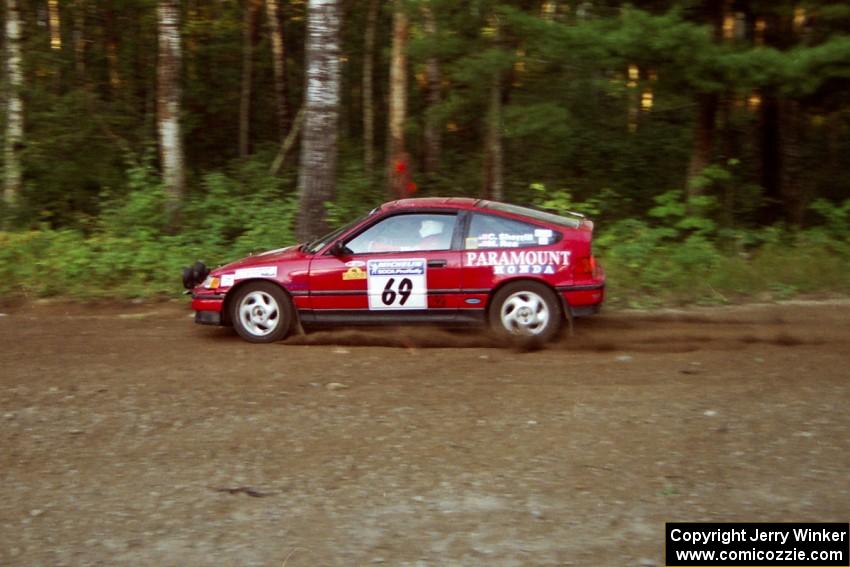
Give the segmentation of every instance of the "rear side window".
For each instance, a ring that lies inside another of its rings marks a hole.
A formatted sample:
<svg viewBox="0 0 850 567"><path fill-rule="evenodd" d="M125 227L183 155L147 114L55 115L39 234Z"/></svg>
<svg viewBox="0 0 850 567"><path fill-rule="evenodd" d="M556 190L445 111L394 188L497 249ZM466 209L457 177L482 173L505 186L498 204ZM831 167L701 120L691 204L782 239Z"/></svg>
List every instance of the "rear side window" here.
<svg viewBox="0 0 850 567"><path fill-rule="evenodd" d="M480 207L524 216L536 220L548 223L556 224L571 228L578 228L581 224L583 216L577 213L570 213L573 217L567 217L516 205L504 203L488 201L481 201L479 205Z"/></svg>
<svg viewBox="0 0 850 567"><path fill-rule="evenodd" d="M548 228L543 228L524 222L492 215L474 213L472 217L465 243L465 249L510 248L517 248L550 245L560 240L561 234Z"/></svg>

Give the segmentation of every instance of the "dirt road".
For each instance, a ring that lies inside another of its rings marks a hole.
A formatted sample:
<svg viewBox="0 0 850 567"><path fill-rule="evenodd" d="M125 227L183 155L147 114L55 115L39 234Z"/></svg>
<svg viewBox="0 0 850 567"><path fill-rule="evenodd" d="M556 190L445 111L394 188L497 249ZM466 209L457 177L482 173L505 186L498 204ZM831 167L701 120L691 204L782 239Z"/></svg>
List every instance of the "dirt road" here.
<svg viewBox="0 0 850 567"><path fill-rule="evenodd" d="M0 565L261 565L294 567L328 565L661 565L664 521L849 521L850 504L850 300L643 314L613 313L578 322L575 336L536 353L489 347L484 336L428 330L320 333L267 346L249 345L223 330L193 326L185 305L178 303L105 308L52 304L6 309L0 320Z"/></svg>

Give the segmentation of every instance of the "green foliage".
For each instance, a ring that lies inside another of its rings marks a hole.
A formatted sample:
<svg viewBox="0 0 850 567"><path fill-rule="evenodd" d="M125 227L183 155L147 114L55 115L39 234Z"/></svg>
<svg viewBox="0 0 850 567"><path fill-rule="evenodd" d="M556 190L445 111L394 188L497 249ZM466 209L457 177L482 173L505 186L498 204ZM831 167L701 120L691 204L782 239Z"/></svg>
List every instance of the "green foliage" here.
<svg viewBox="0 0 850 567"><path fill-rule="evenodd" d="M716 41L710 4L687 1L542 3L495 0L411 0L403 4L410 18L409 71L407 143L420 193L478 194L482 186L485 128L494 80L501 84L505 195L508 200L531 203L536 197L529 183L568 189L572 200L588 204L603 187L610 192L604 213L619 218L640 218L653 204L659 188L682 188L692 149L697 97L712 92L721 98L716 122L714 163L692 182L724 204L725 216L712 219L726 227L751 226L763 221L764 197L780 199L759 187L771 171L779 179L782 163L765 163L760 132L767 115L743 102L753 94L781 107L778 121L799 111L799 147L798 179L803 197L847 198L850 180L839 159L850 151L849 122L845 92L850 76L850 45L848 7L826 0L807 1L804 30L793 30L794 3L742 2L735 9L749 14L747 26L760 17L770 21L764 43L755 42L752 29L735 41ZM22 154L26 183L15 219L20 227L78 228L90 234L102 222L126 224L127 219L100 219L102 211L131 215L144 230L157 230L163 220L130 209L147 207L155 217L162 194L128 196L141 175L147 188L157 186L149 161L137 166L131 156L147 155L156 145L156 3L146 0L86 4L86 27L71 29L82 16L76 3L59 3L64 39L82 32L86 60L78 61L72 44L51 50L49 30L33 7L23 9L26 139ZM226 171L236 157L243 58L244 2L203 2L182 14L184 81L181 113L190 191L206 192L211 172ZM339 198L329 205L333 224L352 212L349 203L381 193L382 178L359 190L353 149L362 155L362 78L367 2L355 2L347 9L341 49L343 57L340 144L347 157L341 171ZM268 164L280 138L267 25L255 30L249 145ZM287 60L287 107L291 119L302 102L305 3L287 3L283 15ZM374 82L376 149L384 146L392 6L384 5L378 20ZM441 167L424 181L421 172L425 149L423 134L426 119L442 130ZM427 63L437 62L443 87L439 103L432 104L427 91ZM434 33L425 26L424 6L433 13ZM643 94L652 94L652 109L639 106ZM225 225L224 241L240 228ZM794 124L781 123L780 131L794 132Z"/></svg>
<svg viewBox="0 0 850 567"><path fill-rule="evenodd" d="M343 163L337 186L336 200L326 204L328 224L333 228L342 226L380 204L386 200L386 195L382 186L364 172L360 163L351 159L345 159Z"/></svg>
<svg viewBox="0 0 850 567"><path fill-rule="evenodd" d="M505 199L561 212L577 211L597 220L596 248L607 268L613 302L632 305L684 301L722 301L765 293L777 298L820 289L846 289L850 243L850 179L843 162L850 153L850 115L845 94L850 83L850 8L830 0L804 2L807 17L802 29L794 29L794 3L742 2L735 9L770 22L762 44L752 30L730 42L715 39L709 1L543 3L494 0L411 0L404 3L410 22L407 146L420 195L479 196L483 183L486 133L494 84L500 84ZM297 204L293 158L276 178L266 173L281 140L267 26L258 24L253 62L250 132L251 159L236 162L242 73L243 7L239 2L201 2L183 13L183 105L179 114L186 144L187 192L179 212L179 229L169 226L156 156L156 3L146 0L105 3L59 3L64 41L82 32L86 58L78 62L72 43L51 50L49 32L36 8L23 6L26 140L22 152L24 187L18 209L0 212L19 231L0 234L0 291L11 294L60 295L147 295L174 292L179 267L199 258L213 265L256 251L291 244ZM336 226L386 200L382 165L371 178L362 168L362 78L367 2L352 2L343 31L339 169L336 199L326 204L329 224ZM304 3L284 3L287 98L290 119L303 102ZM392 7L385 5L378 20L374 82L376 149L384 146ZM710 164L685 187L701 102L707 93L717 96ZM425 120L433 121L443 134L439 170L423 176ZM443 87L438 104L428 98L427 64L437 61ZM802 228L770 223L794 205L807 212ZM437 31L426 31L422 7L429 5ZM687 190L701 195L684 201ZM780 140L772 155L769 140ZM640 104L650 94L652 108ZM796 206L786 196L800 196Z"/></svg>
<svg viewBox="0 0 850 567"><path fill-rule="evenodd" d="M813 229L822 231L834 239L846 241L850 241L850 199L845 200L842 204L835 204L825 199L818 199L812 203L810 208L822 217L825 222L819 229Z"/></svg>
<svg viewBox="0 0 850 567"><path fill-rule="evenodd" d="M566 215L572 212L580 213L586 216L598 216L605 208L606 202L611 196L610 190L603 190L598 197L593 197L585 201L576 201L568 190L563 189L550 191L541 183L531 183L530 188L533 192L533 203L536 207L553 212L557 214Z"/></svg>
<svg viewBox="0 0 850 567"><path fill-rule="evenodd" d="M107 197L100 223L89 235L75 229L52 230L45 226L36 231L0 233L0 294L16 296L124 297L172 295L180 292L180 268L200 258L212 265L228 262L251 253L285 246L294 243L293 221L297 206L296 197L287 189L292 180L271 177L257 164L247 163L229 174L219 172L207 174L202 181L202 190L190 197L181 212L182 231L175 235L168 234L164 209L165 195L158 178L149 167L140 166L128 171L129 190L123 198Z"/></svg>
<svg viewBox="0 0 850 567"><path fill-rule="evenodd" d="M824 252L832 253L845 257L850 256L850 199L845 200L842 204L836 204L824 199L818 199L809 207L823 219L824 224L814 226L808 229L805 234L810 243Z"/></svg>
<svg viewBox="0 0 850 567"><path fill-rule="evenodd" d="M714 198L705 195L686 202L682 191L668 191L658 196L646 219L625 219L607 223L597 216L598 228L594 237L594 249L606 271L608 282L608 300L610 304L634 307L649 307L663 304L698 303L724 303L743 298L787 299L797 293L850 290L850 233L847 222L850 218L850 200L839 207L826 202L818 202L812 207L830 220L824 225L799 233L778 226L751 230L723 230L711 217L717 213L718 204ZM598 213L607 209L603 200L585 203L575 202L567 191L548 191L536 184L536 205L560 213L571 211Z"/></svg>
<svg viewBox="0 0 850 567"><path fill-rule="evenodd" d="M257 194L246 194L245 181L219 172L205 177L206 193L195 195L183 212L186 229L177 236L156 231L161 222L155 205L142 196L157 192L136 187L123 206L108 210L99 229L88 236L74 229L0 233L0 293L6 296L136 297L179 294L179 268L198 258L215 265L252 253L293 243L292 224L297 206L295 195L280 192L274 179ZM687 206L681 192L673 191L659 195L646 220L627 219L606 223L601 217L593 244L608 276L609 304L636 307L686 303L724 303L746 297L782 299L801 293L850 290L850 199L839 206L821 200L812 207L827 220L825 224L797 233L778 226L755 230L740 230L727 238L707 216L716 208L710 197ZM354 169L344 176L348 181L341 190L348 199L346 208L330 207L337 224L372 207L361 199L381 200L360 173ZM535 183L536 204L555 212L578 211L598 215L608 207L602 199L587 203L575 201L567 190L549 192ZM731 238L737 243L733 250L722 244Z"/></svg>
<svg viewBox="0 0 850 567"><path fill-rule="evenodd" d="M690 181L690 187L702 191L729 183L733 180L733 175L729 170L718 164L711 164L703 169L699 174L693 177ZM729 166L737 165L738 160L730 160Z"/></svg>
<svg viewBox="0 0 850 567"><path fill-rule="evenodd" d="M669 191L654 198L656 205L648 211L649 216L659 219L664 223L665 227L661 228L669 238L679 238L685 235L695 234L705 237L711 237L715 235L718 225L709 217L717 208L717 202L714 197L703 195L686 200L681 191Z"/></svg>
<svg viewBox="0 0 850 567"><path fill-rule="evenodd" d="M169 224L165 211L166 193L158 175L149 162L129 169L127 176L128 194L111 196L107 191L102 196L104 202L103 211L100 217L101 223L101 231L110 234L124 234L142 237L163 233Z"/></svg>

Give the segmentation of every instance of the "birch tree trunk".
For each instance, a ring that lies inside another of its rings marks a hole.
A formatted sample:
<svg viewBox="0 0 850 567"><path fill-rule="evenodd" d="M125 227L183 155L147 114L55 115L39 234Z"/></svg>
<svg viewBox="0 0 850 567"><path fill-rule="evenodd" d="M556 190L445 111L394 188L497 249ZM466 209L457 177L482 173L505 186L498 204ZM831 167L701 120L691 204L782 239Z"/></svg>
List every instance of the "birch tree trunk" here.
<svg viewBox="0 0 850 567"><path fill-rule="evenodd" d="M364 40L364 55L362 75L363 123L364 168L367 175L371 177L374 173L375 158L374 147L375 143L374 136L374 91L373 87L375 39L376 34L378 10L380 4L379 0L370 0L367 16L367 23Z"/></svg>
<svg viewBox="0 0 850 567"><path fill-rule="evenodd" d="M259 7L257 0L245 0L243 15L242 70L239 124L239 156L244 159L250 154L250 128L253 64L253 51L255 32L255 26L257 11Z"/></svg>
<svg viewBox="0 0 850 567"><path fill-rule="evenodd" d="M284 36L284 32L280 16L280 9L279 0L265 0L265 7L269 28L272 52L272 61L279 133L281 144L285 141L288 131L288 109L286 97L287 92Z"/></svg>
<svg viewBox="0 0 850 567"><path fill-rule="evenodd" d="M403 198L407 196L410 164L405 150L404 125L406 118L407 86L407 68L406 47L408 36L408 20L400 0L395 0L390 75L388 158L388 187L391 198Z"/></svg>
<svg viewBox="0 0 850 567"><path fill-rule="evenodd" d="M48 0L48 18L50 33L50 47L54 50L61 50L62 46L61 31L61 24L59 6L58 0Z"/></svg>
<svg viewBox="0 0 850 567"><path fill-rule="evenodd" d="M432 116L433 110L441 102L441 76L439 63L436 57L431 56L426 63L427 89L427 99L428 109L426 113L424 133L424 144L425 148L424 165L425 174L430 178L436 173L439 168L441 149L441 128ZM422 8L425 21L425 32L434 42L437 30L435 17L429 5Z"/></svg>
<svg viewBox="0 0 850 567"><path fill-rule="evenodd" d="M159 57L157 69L157 118L160 156L164 181L167 193L167 208L172 221L176 221L176 213L182 198L185 180L184 163L184 153L180 127L181 95L180 81L181 63L181 49L179 0L158 0L158 35Z"/></svg>
<svg viewBox="0 0 850 567"><path fill-rule="evenodd" d="M21 38L21 25L19 8L17 0L6 0L6 24L5 29L6 51L6 80L8 93L7 98L5 143L4 154L4 201L11 210L17 203L20 194L22 182L22 173L20 159L20 151L23 144L23 104L21 94L22 85L21 54L20 42Z"/></svg>
<svg viewBox="0 0 850 567"><path fill-rule="evenodd" d="M296 227L296 236L303 241L312 239L326 232L328 228L325 216L325 202L332 200L335 193L341 69L340 50L341 0L309 0L307 10L307 32L305 55L306 83L304 107L305 112L298 185L299 199L299 209Z"/></svg>

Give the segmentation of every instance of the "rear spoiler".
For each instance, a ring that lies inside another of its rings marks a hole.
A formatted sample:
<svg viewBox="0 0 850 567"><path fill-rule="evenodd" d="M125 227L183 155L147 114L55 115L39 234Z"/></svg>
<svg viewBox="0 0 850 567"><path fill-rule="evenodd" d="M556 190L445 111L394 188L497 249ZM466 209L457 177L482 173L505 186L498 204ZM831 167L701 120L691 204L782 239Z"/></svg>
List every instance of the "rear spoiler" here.
<svg viewBox="0 0 850 567"><path fill-rule="evenodd" d="M560 214L560 215L568 218L575 217L578 224L578 228L587 230L590 232L592 232L594 228L594 222L583 214L578 212L572 211L566 211Z"/></svg>

